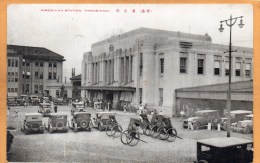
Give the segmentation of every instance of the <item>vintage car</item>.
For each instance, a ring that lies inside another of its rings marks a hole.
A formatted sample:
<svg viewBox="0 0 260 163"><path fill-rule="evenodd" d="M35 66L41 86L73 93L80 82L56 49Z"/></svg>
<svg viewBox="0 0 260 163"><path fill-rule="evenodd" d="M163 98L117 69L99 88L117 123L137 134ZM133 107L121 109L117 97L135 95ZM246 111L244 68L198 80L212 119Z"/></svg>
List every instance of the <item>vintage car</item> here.
<svg viewBox="0 0 260 163"><path fill-rule="evenodd" d="M21 130L24 131L25 134L36 133L44 133L44 127L42 117L43 117L42 114L36 113L27 113L29 114L25 114L25 118L23 122L21 122Z"/></svg>
<svg viewBox="0 0 260 163"><path fill-rule="evenodd" d="M38 105L40 102L40 98L39 97L35 95L32 95L29 97L31 105Z"/></svg>
<svg viewBox="0 0 260 163"><path fill-rule="evenodd" d="M116 113L112 112L98 112L97 111L96 116L97 117L93 118L93 127L99 128L97 129L100 131L105 130L106 128L109 123L114 123L114 120L116 123L115 116Z"/></svg>
<svg viewBox="0 0 260 163"><path fill-rule="evenodd" d="M91 117L91 113L83 112L74 112L73 117L71 121L71 128L73 128L73 131L83 130L87 130L91 131L93 125L92 124Z"/></svg>
<svg viewBox="0 0 260 163"><path fill-rule="evenodd" d="M48 124L45 126L50 133L53 133L54 131L67 132L69 128L67 117L67 115L58 113L51 113L48 120Z"/></svg>
<svg viewBox="0 0 260 163"><path fill-rule="evenodd" d="M235 125L232 123L235 123L244 119L245 115L253 114L252 113L252 111L244 110L234 110L230 112L230 117L231 115L230 122L230 126ZM221 124L220 122L221 128L222 130L226 131L227 129L227 119L228 121L227 111L225 114L225 117L221 118Z"/></svg>
<svg viewBox="0 0 260 163"><path fill-rule="evenodd" d="M232 131L235 132L241 132L245 134L253 133L253 114L249 114L251 115L246 115L244 119L244 120L236 122L238 123L233 123L231 127Z"/></svg>
<svg viewBox="0 0 260 163"><path fill-rule="evenodd" d="M10 106L16 106L17 105L16 98L17 97L7 97L7 105Z"/></svg>
<svg viewBox="0 0 260 163"><path fill-rule="evenodd" d="M49 103L40 103L39 106L38 113L42 113L44 116L48 116L51 115L49 114L53 112L52 109L51 104Z"/></svg>
<svg viewBox="0 0 260 163"><path fill-rule="evenodd" d="M84 103L82 102L75 102L73 103L72 104L71 113L73 116L74 112L84 112L85 111L84 108Z"/></svg>
<svg viewBox="0 0 260 163"><path fill-rule="evenodd" d="M6 151L7 149L7 153L10 151L11 145L13 142L13 137L14 139L13 133L12 135L8 129L7 131L7 140L6 138L7 142L6 146L7 145Z"/></svg>
<svg viewBox="0 0 260 163"><path fill-rule="evenodd" d="M190 120L193 126L193 129L196 130L202 128L207 128L209 122L210 124L211 122L212 127L215 128L217 127L217 125L220 121L219 111L217 110L202 110L194 113L194 117L190 117L186 119L183 120L183 127L186 128L188 127L188 119Z"/></svg>
<svg viewBox="0 0 260 163"><path fill-rule="evenodd" d="M251 140L233 137L221 137L217 138L213 138L198 140L197 143L197 161L193 161L196 163L248 163L253 162L253 141Z"/></svg>

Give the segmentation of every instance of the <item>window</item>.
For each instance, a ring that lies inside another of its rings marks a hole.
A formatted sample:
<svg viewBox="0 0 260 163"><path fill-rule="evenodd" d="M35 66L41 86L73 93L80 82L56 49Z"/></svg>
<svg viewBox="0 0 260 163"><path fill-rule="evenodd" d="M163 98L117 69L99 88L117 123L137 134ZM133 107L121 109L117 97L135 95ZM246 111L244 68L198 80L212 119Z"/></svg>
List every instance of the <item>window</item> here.
<svg viewBox="0 0 260 163"><path fill-rule="evenodd" d="M56 90L56 97L59 97L59 90Z"/></svg>
<svg viewBox="0 0 260 163"><path fill-rule="evenodd" d="M163 104L163 88L159 88L159 99L160 97L159 102L159 106L162 106Z"/></svg>
<svg viewBox="0 0 260 163"><path fill-rule="evenodd" d="M160 58L160 74L163 75L164 71L164 58Z"/></svg>
<svg viewBox="0 0 260 163"><path fill-rule="evenodd" d="M53 79L57 80L56 79L56 72L53 72Z"/></svg>
<svg viewBox="0 0 260 163"><path fill-rule="evenodd" d="M30 62L27 61L26 64L26 66L30 66Z"/></svg>
<svg viewBox="0 0 260 163"><path fill-rule="evenodd" d="M245 76L247 77L251 77L251 63L246 63L245 67L246 65L245 70Z"/></svg>
<svg viewBox="0 0 260 163"><path fill-rule="evenodd" d="M38 71L35 72L35 77L38 77Z"/></svg>
<svg viewBox="0 0 260 163"><path fill-rule="evenodd" d="M11 92L14 92L14 88L11 88Z"/></svg>
<svg viewBox="0 0 260 163"><path fill-rule="evenodd" d="M40 67L43 67L43 62L40 62Z"/></svg>
<svg viewBox="0 0 260 163"><path fill-rule="evenodd" d="M216 75L220 76L221 74L221 65L222 57L220 56L214 56L214 75Z"/></svg>
<svg viewBox="0 0 260 163"><path fill-rule="evenodd" d="M139 92L140 104L142 104L142 88L139 88Z"/></svg>
<svg viewBox="0 0 260 163"><path fill-rule="evenodd" d="M35 93L38 93L38 85L35 85L34 90Z"/></svg>
<svg viewBox="0 0 260 163"><path fill-rule="evenodd" d="M11 59L8 59L8 67L11 67Z"/></svg>
<svg viewBox="0 0 260 163"><path fill-rule="evenodd" d="M187 58L185 57L180 57L180 73L187 73Z"/></svg>
<svg viewBox="0 0 260 163"><path fill-rule="evenodd" d="M236 66L235 75L237 76L241 76L241 62L236 62Z"/></svg>
<svg viewBox="0 0 260 163"><path fill-rule="evenodd" d="M35 62L35 67L38 67L39 63L40 62Z"/></svg>
<svg viewBox="0 0 260 163"><path fill-rule="evenodd" d="M15 67L15 62L13 58L12 61L12 67Z"/></svg>
<svg viewBox="0 0 260 163"><path fill-rule="evenodd" d="M216 61L215 59L214 64L214 75L220 75L220 61Z"/></svg>
<svg viewBox="0 0 260 163"><path fill-rule="evenodd" d="M26 88L25 89L26 93L29 93L29 84L26 84Z"/></svg>
<svg viewBox="0 0 260 163"><path fill-rule="evenodd" d="M55 61L53 64L53 67L57 68L55 67L57 67L57 63Z"/></svg>
<svg viewBox="0 0 260 163"><path fill-rule="evenodd" d="M43 72L40 72L40 79L43 79Z"/></svg>
<svg viewBox="0 0 260 163"><path fill-rule="evenodd" d="M48 79L51 80L52 78L52 72L49 72L48 75Z"/></svg>
<svg viewBox="0 0 260 163"><path fill-rule="evenodd" d="M198 59L198 74L204 74L204 59Z"/></svg>
<svg viewBox="0 0 260 163"><path fill-rule="evenodd" d="M8 92L11 92L11 90L12 89L8 88Z"/></svg>
<svg viewBox="0 0 260 163"><path fill-rule="evenodd" d="M17 92L18 89L16 88L14 88L14 92Z"/></svg>
<svg viewBox="0 0 260 163"><path fill-rule="evenodd" d="M204 74L205 73L204 70L204 66L205 56L206 58L205 54L198 54L197 58L198 56L198 60L197 65L198 63L197 68L197 73L200 74Z"/></svg>
<svg viewBox="0 0 260 163"><path fill-rule="evenodd" d="M18 82L18 78L16 76L15 78L15 82Z"/></svg>
<svg viewBox="0 0 260 163"><path fill-rule="evenodd" d="M143 55L144 54L140 53L140 61L139 74L141 77L143 74Z"/></svg>
<svg viewBox="0 0 260 163"><path fill-rule="evenodd" d="M18 60L15 60L15 67L18 67Z"/></svg>
<svg viewBox="0 0 260 163"><path fill-rule="evenodd" d="M39 88L39 93L42 93L43 89L43 85L40 85Z"/></svg>
<svg viewBox="0 0 260 163"><path fill-rule="evenodd" d="M52 67L52 62L49 62L49 67Z"/></svg>
<svg viewBox="0 0 260 163"><path fill-rule="evenodd" d="M229 61L225 61L225 75L228 76L229 74Z"/></svg>
<svg viewBox="0 0 260 163"><path fill-rule="evenodd" d="M30 79L30 75L27 74L26 77L26 79Z"/></svg>

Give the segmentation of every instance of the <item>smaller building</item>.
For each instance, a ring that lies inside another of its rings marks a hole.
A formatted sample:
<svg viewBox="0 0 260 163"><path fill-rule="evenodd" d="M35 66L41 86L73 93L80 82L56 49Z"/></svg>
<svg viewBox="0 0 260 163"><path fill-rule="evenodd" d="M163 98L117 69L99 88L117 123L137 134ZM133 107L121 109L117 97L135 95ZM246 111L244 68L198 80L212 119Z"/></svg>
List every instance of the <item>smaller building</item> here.
<svg viewBox="0 0 260 163"><path fill-rule="evenodd" d="M72 93L73 87L71 83L48 83L50 84L46 85L46 89L49 93L49 97L50 96L54 98L72 98Z"/></svg>
<svg viewBox="0 0 260 163"><path fill-rule="evenodd" d="M226 106L227 95L228 87L228 83L222 83L224 84L219 84L202 86L189 88L176 89L176 94L175 99L176 97L177 106L175 111L175 115L179 115L180 111L182 110L189 114L193 114L195 111L207 109L219 110L221 116L225 112ZM244 81L236 82L231 83L231 110L248 110L253 111L253 80L248 81Z"/></svg>

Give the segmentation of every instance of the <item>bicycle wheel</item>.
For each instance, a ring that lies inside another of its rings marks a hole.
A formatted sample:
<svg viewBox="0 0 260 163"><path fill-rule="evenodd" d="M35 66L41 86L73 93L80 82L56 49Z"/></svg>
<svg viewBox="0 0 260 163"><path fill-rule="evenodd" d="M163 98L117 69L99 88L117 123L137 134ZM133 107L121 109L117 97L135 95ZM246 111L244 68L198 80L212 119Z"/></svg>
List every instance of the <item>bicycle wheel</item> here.
<svg viewBox="0 0 260 163"><path fill-rule="evenodd" d="M111 130L111 135L116 138L117 138L121 135L122 131L122 129L121 125L117 125L119 124L115 125L114 125Z"/></svg>
<svg viewBox="0 0 260 163"><path fill-rule="evenodd" d="M126 131L122 132L120 139L123 144L128 145L128 144L130 140L128 139L131 139L129 135L129 134L128 130L124 130Z"/></svg>
<svg viewBox="0 0 260 163"><path fill-rule="evenodd" d="M111 133L112 127L113 127L111 123L108 123L106 126L106 133L108 136L112 136L112 131Z"/></svg>
<svg viewBox="0 0 260 163"><path fill-rule="evenodd" d="M171 128L167 130L168 137L167 140L168 142L172 142L176 139L177 133L176 129L175 128Z"/></svg>
<svg viewBox="0 0 260 163"><path fill-rule="evenodd" d="M159 137L161 140L165 140L168 139L169 135L167 132L167 129L165 127L161 127L160 129L159 127Z"/></svg>
<svg viewBox="0 0 260 163"><path fill-rule="evenodd" d="M151 130L151 135L153 138L157 138L158 137L160 133L159 132L159 127L157 126L153 126Z"/></svg>
<svg viewBox="0 0 260 163"><path fill-rule="evenodd" d="M128 140L128 145L133 146L137 145L140 139L140 134L136 132L130 132L129 135L130 136Z"/></svg>

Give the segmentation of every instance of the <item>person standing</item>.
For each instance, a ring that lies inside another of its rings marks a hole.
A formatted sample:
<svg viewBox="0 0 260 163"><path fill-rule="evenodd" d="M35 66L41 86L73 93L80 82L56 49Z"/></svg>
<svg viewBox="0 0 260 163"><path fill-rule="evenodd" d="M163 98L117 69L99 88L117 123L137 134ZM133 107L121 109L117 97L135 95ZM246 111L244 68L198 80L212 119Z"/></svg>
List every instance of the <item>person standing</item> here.
<svg viewBox="0 0 260 163"><path fill-rule="evenodd" d="M18 113L19 113L18 107L16 107L15 112L15 117L18 117Z"/></svg>
<svg viewBox="0 0 260 163"><path fill-rule="evenodd" d="M110 110L110 102L109 100L107 104L108 110L109 112Z"/></svg>
<svg viewBox="0 0 260 163"><path fill-rule="evenodd" d="M57 105L55 105L54 108L54 112L57 113Z"/></svg>

